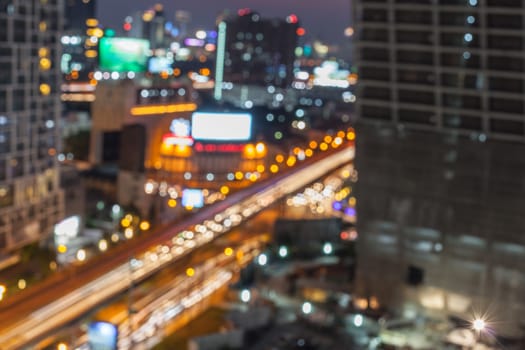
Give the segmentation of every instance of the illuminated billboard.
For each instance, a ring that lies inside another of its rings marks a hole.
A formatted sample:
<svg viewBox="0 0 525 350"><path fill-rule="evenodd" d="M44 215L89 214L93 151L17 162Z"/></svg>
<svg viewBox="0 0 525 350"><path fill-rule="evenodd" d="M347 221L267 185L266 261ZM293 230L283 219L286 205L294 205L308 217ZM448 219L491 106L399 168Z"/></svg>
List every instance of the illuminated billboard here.
<svg viewBox="0 0 525 350"><path fill-rule="evenodd" d="M242 142L250 140L252 132L252 115L248 113L218 113L196 112L192 116L192 123L191 130L193 139L200 141Z"/></svg>
<svg viewBox="0 0 525 350"><path fill-rule="evenodd" d="M184 207L199 208L203 207L204 205L204 198L202 190L198 189L184 189L182 192L182 204Z"/></svg>
<svg viewBox="0 0 525 350"><path fill-rule="evenodd" d="M99 64L101 70L123 72L142 72L146 71L150 45L148 40L131 38L121 38L105 37L100 39L99 50Z"/></svg>
<svg viewBox="0 0 525 350"><path fill-rule="evenodd" d="M171 133L165 134L163 136L163 143L167 145L176 145L189 146L193 145L193 140L190 136L190 121L180 118L172 120L170 125L170 129Z"/></svg>
<svg viewBox="0 0 525 350"><path fill-rule="evenodd" d="M168 71L172 68L173 60L166 57L151 57L148 63L148 71L152 73L160 73L164 71Z"/></svg>
<svg viewBox="0 0 525 350"><path fill-rule="evenodd" d="M350 84L349 81L349 71L340 69L338 63L334 61L325 61L318 67L314 68L314 77L313 84L317 86L330 87L344 88L348 88Z"/></svg>

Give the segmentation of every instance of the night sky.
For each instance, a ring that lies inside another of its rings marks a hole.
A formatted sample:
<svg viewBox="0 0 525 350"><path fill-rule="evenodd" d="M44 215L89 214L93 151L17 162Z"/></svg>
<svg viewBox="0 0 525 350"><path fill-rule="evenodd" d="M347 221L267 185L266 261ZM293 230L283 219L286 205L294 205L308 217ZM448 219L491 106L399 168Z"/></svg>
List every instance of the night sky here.
<svg viewBox="0 0 525 350"><path fill-rule="evenodd" d="M107 26L120 27L125 17L139 10L145 10L157 3L163 3L168 20L173 20L175 11L180 10L190 11L192 15L192 22L189 27L211 29L214 25L216 16L225 9L233 11L247 7L260 13L263 18L279 17L284 18L291 13L295 13L307 31L309 38L318 38L329 43L339 43L344 40L343 31L350 23L350 0L242 0L228 0L224 1L210 0L105 0L97 2L98 17L102 24Z"/></svg>

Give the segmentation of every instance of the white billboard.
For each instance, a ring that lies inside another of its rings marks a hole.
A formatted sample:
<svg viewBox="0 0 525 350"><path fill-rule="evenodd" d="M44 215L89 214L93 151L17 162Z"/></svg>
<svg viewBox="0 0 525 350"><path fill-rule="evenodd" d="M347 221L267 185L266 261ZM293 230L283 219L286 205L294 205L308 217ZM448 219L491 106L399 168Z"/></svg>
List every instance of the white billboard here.
<svg viewBox="0 0 525 350"><path fill-rule="evenodd" d="M252 115L248 113L218 113L196 112L192 116L192 121L191 132L193 139L203 141L247 141L251 139L252 119Z"/></svg>

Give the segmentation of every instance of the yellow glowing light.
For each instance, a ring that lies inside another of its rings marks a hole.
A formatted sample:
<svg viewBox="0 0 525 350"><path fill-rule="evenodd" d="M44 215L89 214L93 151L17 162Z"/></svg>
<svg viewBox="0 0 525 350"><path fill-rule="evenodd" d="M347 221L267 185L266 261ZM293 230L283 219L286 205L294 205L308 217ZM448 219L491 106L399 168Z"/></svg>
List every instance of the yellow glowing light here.
<svg viewBox="0 0 525 350"><path fill-rule="evenodd" d="M144 12L144 13L142 17L143 21L148 22L150 22L153 18L155 14L153 11L148 11Z"/></svg>
<svg viewBox="0 0 525 350"><path fill-rule="evenodd" d="M349 84L351 85L355 85L357 83L358 79L358 74L354 73L351 73L348 78Z"/></svg>
<svg viewBox="0 0 525 350"><path fill-rule="evenodd" d="M279 169L278 165L274 164L273 163L270 167L270 172L272 173L276 173L280 170Z"/></svg>
<svg viewBox="0 0 525 350"><path fill-rule="evenodd" d="M346 27L344 31L344 35L347 37L351 37L354 33L354 29L351 27Z"/></svg>
<svg viewBox="0 0 525 350"><path fill-rule="evenodd" d="M91 36L96 36L94 37L101 38L103 35L104 37L104 31L100 28L94 28L92 32Z"/></svg>
<svg viewBox="0 0 525 350"><path fill-rule="evenodd" d="M195 272L196 271L192 268L190 267L186 269L186 274L189 278L190 277L194 276Z"/></svg>
<svg viewBox="0 0 525 350"><path fill-rule="evenodd" d="M64 343L59 343L57 346L57 350L68 350L68 346Z"/></svg>
<svg viewBox="0 0 525 350"><path fill-rule="evenodd" d="M177 205L177 201L174 199L169 199L168 202L168 206L171 208L175 208Z"/></svg>
<svg viewBox="0 0 525 350"><path fill-rule="evenodd" d="M140 116L155 115L172 113L183 112L191 112L197 110L197 105L194 103L179 103L177 104L162 105L144 106L139 106L131 108L131 114L135 116Z"/></svg>
<svg viewBox="0 0 525 350"><path fill-rule="evenodd" d="M174 154L179 157L190 157L192 153L192 151L191 147L184 145L176 145L174 150Z"/></svg>
<svg viewBox="0 0 525 350"><path fill-rule="evenodd" d="M57 251L60 253L62 253L62 254L67 252L67 250L68 250L66 245L60 244L62 245L58 245L57 247Z"/></svg>
<svg viewBox="0 0 525 350"><path fill-rule="evenodd" d="M189 205L185 206L185 208L188 212L189 211L193 210L193 206L192 205Z"/></svg>
<svg viewBox="0 0 525 350"><path fill-rule="evenodd" d="M324 142L328 144L332 142L332 137L330 135L326 135L324 138Z"/></svg>
<svg viewBox="0 0 525 350"><path fill-rule="evenodd" d="M244 154L245 158L249 159L253 159L255 157L256 149L255 151L255 146L252 144L247 144L244 148Z"/></svg>
<svg viewBox="0 0 525 350"><path fill-rule="evenodd" d="M282 163L284 160L284 156L280 154L278 154L275 158L276 162L278 163Z"/></svg>
<svg viewBox="0 0 525 350"><path fill-rule="evenodd" d="M256 168L257 172L262 173L265 171L265 166L261 164L258 164Z"/></svg>
<svg viewBox="0 0 525 350"><path fill-rule="evenodd" d="M209 76L210 74L211 73L209 68L201 68L200 70L200 74L204 76Z"/></svg>
<svg viewBox="0 0 525 350"><path fill-rule="evenodd" d="M147 221L142 221L139 226L142 231L147 231L150 227L150 223Z"/></svg>
<svg viewBox="0 0 525 350"><path fill-rule="evenodd" d="M133 238L134 233L132 228L130 227L129 227L125 229L124 234L127 239L129 239Z"/></svg>
<svg viewBox="0 0 525 350"><path fill-rule="evenodd" d="M347 136L347 139L351 141L355 139L355 132L351 131L349 131L346 136Z"/></svg>
<svg viewBox="0 0 525 350"><path fill-rule="evenodd" d="M239 261L240 260L244 257L244 255L243 251L239 250L238 252L237 250L236 257Z"/></svg>
<svg viewBox="0 0 525 350"><path fill-rule="evenodd" d="M233 249L230 247L228 247L224 249L224 254L227 256L232 256L233 252Z"/></svg>
<svg viewBox="0 0 525 350"><path fill-rule="evenodd" d="M25 279L20 279L17 284L19 289L22 290L26 288L27 287L27 283Z"/></svg>
<svg viewBox="0 0 525 350"><path fill-rule="evenodd" d="M94 58L98 56L98 52L95 50L86 50L85 53L85 57L90 58Z"/></svg>
<svg viewBox="0 0 525 350"><path fill-rule="evenodd" d="M356 298L354 302L355 307L356 307L363 310L368 308L368 300L365 298Z"/></svg>
<svg viewBox="0 0 525 350"><path fill-rule="evenodd" d="M220 192L224 195L227 195L229 192L230 191L228 186L223 186L220 188Z"/></svg>
<svg viewBox="0 0 525 350"><path fill-rule="evenodd" d="M123 218L121 221L121 226L126 228L130 226L132 221L127 218Z"/></svg>
<svg viewBox="0 0 525 350"><path fill-rule="evenodd" d="M40 68L40 69L45 71L50 69L51 67L51 60L48 60L50 59L43 57L45 58L41 58L39 62Z"/></svg>
<svg viewBox="0 0 525 350"><path fill-rule="evenodd" d="M39 56L39 57L43 58L41 57L47 57L49 54L49 49L44 47L43 47L41 48L40 48L38 52Z"/></svg>
<svg viewBox="0 0 525 350"><path fill-rule="evenodd" d="M96 27L98 24L99 23L97 19L93 18L88 18L85 23L86 23L86 26L91 27Z"/></svg>
<svg viewBox="0 0 525 350"><path fill-rule="evenodd" d="M292 167L290 166L294 166L296 162L296 157L294 156L289 156L286 162L287 166Z"/></svg>
<svg viewBox="0 0 525 350"><path fill-rule="evenodd" d="M39 89L40 87L40 93L45 96L49 95L51 92L51 88L49 84L43 83L41 83Z"/></svg>
<svg viewBox="0 0 525 350"><path fill-rule="evenodd" d="M338 130L337 137L342 138L344 138L346 134L344 131L339 131Z"/></svg>
<svg viewBox="0 0 525 350"><path fill-rule="evenodd" d="M172 151L173 153L174 146L175 145L163 142L161 145L161 154L166 155L171 155Z"/></svg>
<svg viewBox="0 0 525 350"><path fill-rule="evenodd" d="M108 247L108 242L104 239L103 239L98 242L98 247L100 251L106 251Z"/></svg>
<svg viewBox="0 0 525 350"><path fill-rule="evenodd" d="M356 198L354 197L350 197L348 201L348 204L353 207L356 205Z"/></svg>
<svg viewBox="0 0 525 350"><path fill-rule="evenodd" d="M373 296L370 298L369 305L370 308L375 310L379 308L379 303L377 298Z"/></svg>
<svg viewBox="0 0 525 350"><path fill-rule="evenodd" d="M321 151L326 151L328 148L328 144L327 144L323 142L324 143L321 143L319 147Z"/></svg>
<svg viewBox="0 0 525 350"><path fill-rule="evenodd" d="M312 141L309 143L309 147L312 149L316 149L318 147L318 143L316 141Z"/></svg>
<svg viewBox="0 0 525 350"><path fill-rule="evenodd" d="M249 180L253 182L255 182L258 178L257 174L255 173L251 173L249 177Z"/></svg>
<svg viewBox="0 0 525 350"><path fill-rule="evenodd" d="M238 180L242 180L244 176L244 174L242 172L238 171L235 174L235 178Z"/></svg>
<svg viewBox="0 0 525 350"><path fill-rule="evenodd" d="M307 149L305 150L305 154L307 157L311 157L313 155L313 151L311 149Z"/></svg>
<svg viewBox="0 0 525 350"><path fill-rule="evenodd" d="M47 29L47 23L45 21L41 21L39 24L39 31L41 32L45 32Z"/></svg>

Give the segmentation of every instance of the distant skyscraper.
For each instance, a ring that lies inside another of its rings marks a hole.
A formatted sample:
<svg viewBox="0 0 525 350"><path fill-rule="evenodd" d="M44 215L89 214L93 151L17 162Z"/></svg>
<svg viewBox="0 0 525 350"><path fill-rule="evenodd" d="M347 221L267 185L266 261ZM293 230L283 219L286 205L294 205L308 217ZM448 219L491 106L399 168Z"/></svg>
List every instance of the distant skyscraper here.
<svg viewBox="0 0 525 350"><path fill-rule="evenodd" d="M29 0L0 1L0 255L32 242L39 240L52 231L53 225L63 217L63 194L59 186L59 171L56 157L59 140L58 124L61 108L59 96L60 90L60 31L63 26L64 10L63 0L51 1Z"/></svg>
<svg viewBox="0 0 525 350"><path fill-rule="evenodd" d="M293 79L293 71L294 53L297 43L297 30L298 26L297 19L294 15L288 20L282 19L262 19L258 13L242 8L237 16L227 18L219 24L217 56L218 56L217 74L221 75L226 82L238 83L250 85L274 85L280 87L286 87L290 85Z"/></svg>
<svg viewBox="0 0 525 350"><path fill-rule="evenodd" d="M96 14L96 0L65 0L65 14L66 14L65 18L64 29L67 30L76 30L80 31L85 32L86 26L86 20L91 18L95 18Z"/></svg>
<svg viewBox="0 0 525 350"><path fill-rule="evenodd" d="M391 122L413 128L455 131L475 137L482 141L487 137L511 140L525 141L525 80L524 76L525 68L523 53L525 40L523 2L519 0L443 0L438 2L427 0L391 0L373 1L357 0L355 4L356 58L360 76L357 113L361 120Z"/></svg>
<svg viewBox="0 0 525 350"><path fill-rule="evenodd" d="M152 8L142 12L136 12L133 16L129 16L128 21L125 22L129 29L125 29L130 37L141 38L149 40L152 49L164 48L165 40L165 29L166 19L164 13L164 7L160 4L156 4Z"/></svg>

